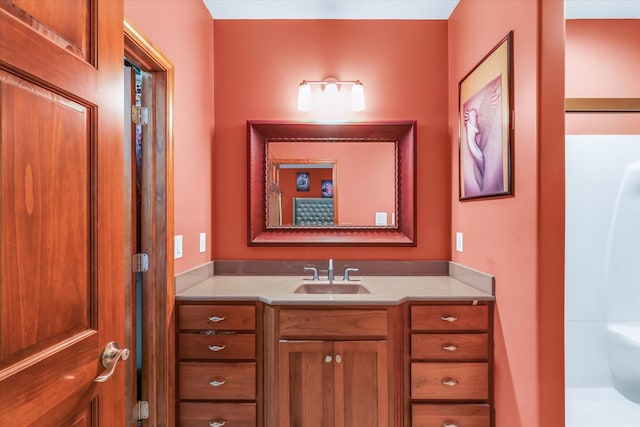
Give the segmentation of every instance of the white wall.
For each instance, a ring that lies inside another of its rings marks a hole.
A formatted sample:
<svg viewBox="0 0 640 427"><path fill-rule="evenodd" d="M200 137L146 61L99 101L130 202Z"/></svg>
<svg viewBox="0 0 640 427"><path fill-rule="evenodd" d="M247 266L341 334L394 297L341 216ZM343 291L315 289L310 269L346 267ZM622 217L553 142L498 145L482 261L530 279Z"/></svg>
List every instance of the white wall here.
<svg viewBox="0 0 640 427"><path fill-rule="evenodd" d="M607 290L603 283L606 240L614 205L625 167L630 163L640 159L640 135L595 136L569 135L566 139L566 255L565 278L565 371L567 387L607 387L611 385L606 356L605 317L605 297Z"/></svg>

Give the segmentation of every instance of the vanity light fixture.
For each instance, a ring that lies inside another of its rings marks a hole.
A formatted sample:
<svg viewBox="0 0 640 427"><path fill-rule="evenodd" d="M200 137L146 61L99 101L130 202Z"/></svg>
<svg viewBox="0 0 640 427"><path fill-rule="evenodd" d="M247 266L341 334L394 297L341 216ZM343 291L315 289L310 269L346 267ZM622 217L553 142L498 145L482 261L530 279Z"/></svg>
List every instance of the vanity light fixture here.
<svg viewBox="0 0 640 427"><path fill-rule="evenodd" d="M312 104L312 98L311 85L320 85L326 95L335 96L338 92L340 86L351 86L350 98L351 108L354 111L361 111L365 109L365 101L363 84L359 80L347 81L341 81L331 78L325 80L319 81L303 80L300 84L298 94L298 110L303 111L310 111Z"/></svg>

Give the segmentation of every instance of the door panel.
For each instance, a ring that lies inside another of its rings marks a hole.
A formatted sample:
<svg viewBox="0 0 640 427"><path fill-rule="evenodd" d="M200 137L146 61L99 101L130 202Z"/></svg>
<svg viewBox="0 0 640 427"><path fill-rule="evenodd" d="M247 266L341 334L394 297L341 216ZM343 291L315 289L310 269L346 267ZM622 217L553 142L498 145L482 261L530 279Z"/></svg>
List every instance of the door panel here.
<svg viewBox="0 0 640 427"><path fill-rule="evenodd" d="M383 341L374 341L350 342L334 342L334 350L336 361L334 366L335 400L335 427L341 427L357 425L376 426L385 426L389 425L387 342Z"/></svg>
<svg viewBox="0 0 640 427"><path fill-rule="evenodd" d="M13 6L10 10L16 17L35 30L41 33L51 40L57 42L61 46L77 54L85 60L89 58L89 31L91 27L89 21L92 2L88 0L81 1L77 0L57 0L53 1L33 0L12 0Z"/></svg>
<svg viewBox="0 0 640 427"><path fill-rule="evenodd" d="M104 371L99 358L108 341L124 341L124 317L123 288L124 272L122 114L123 0L100 2L93 0L14 0L0 2L0 333L0 425L112 426L125 424L124 399L124 370L120 367L106 383L97 383L93 380Z"/></svg>
<svg viewBox="0 0 640 427"><path fill-rule="evenodd" d="M331 342L315 341L281 341L279 345L280 403L280 426L327 427L334 425L333 414L333 347Z"/></svg>
<svg viewBox="0 0 640 427"><path fill-rule="evenodd" d="M95 317L90 305L93 289L90 264L95 252L90 246L89 214L90 210L90 145L88 128L90 111L81 105L0 71L0 116L2 143L0 155L3 160L0 172L0 197L2 256L2 281L8 285L0 288L0 335L4 338L0 347L0 369L25 357L32 356L52 345L57 345L77 334L86 333ZM29 116L15 115L15 111L30 111ZM51 119L40 120L43 116Z"/></svg>

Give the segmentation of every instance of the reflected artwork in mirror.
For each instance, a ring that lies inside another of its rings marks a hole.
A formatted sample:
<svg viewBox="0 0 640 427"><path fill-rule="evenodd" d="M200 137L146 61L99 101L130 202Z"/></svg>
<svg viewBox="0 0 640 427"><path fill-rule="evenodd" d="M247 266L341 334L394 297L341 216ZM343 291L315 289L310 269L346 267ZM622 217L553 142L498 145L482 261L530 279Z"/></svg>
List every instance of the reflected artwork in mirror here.
<svg viewBox="0 0 640 427"><path fill-rule="evenodd" d="M415 169L416 121L403 121L344 123L336 124L260 121L248 121L248 244L252 246L346 245L365 246L415 246Z"/></svg>

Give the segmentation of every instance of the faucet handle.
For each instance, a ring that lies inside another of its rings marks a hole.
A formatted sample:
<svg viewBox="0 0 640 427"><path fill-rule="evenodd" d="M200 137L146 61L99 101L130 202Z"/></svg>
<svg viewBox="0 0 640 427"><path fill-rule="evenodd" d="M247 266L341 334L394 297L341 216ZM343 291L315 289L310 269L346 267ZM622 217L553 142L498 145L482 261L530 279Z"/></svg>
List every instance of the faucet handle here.
<svg viewBox="0 0 640 427"><path fill-rule="evenodd" d="M304 267L304 270L307 271L312 271L314 281L318 281L319 279L318 273L318 269L314 267Z"/></svg>
<svg viewBox="0 0 640 427"><path fill-rule="evenodd" d="M346 268L344 271L343 276L343 280L345 281L349 281L350 279L350 275L348 274L352 271L359 271L359 269L357 268Z"/></svg>

